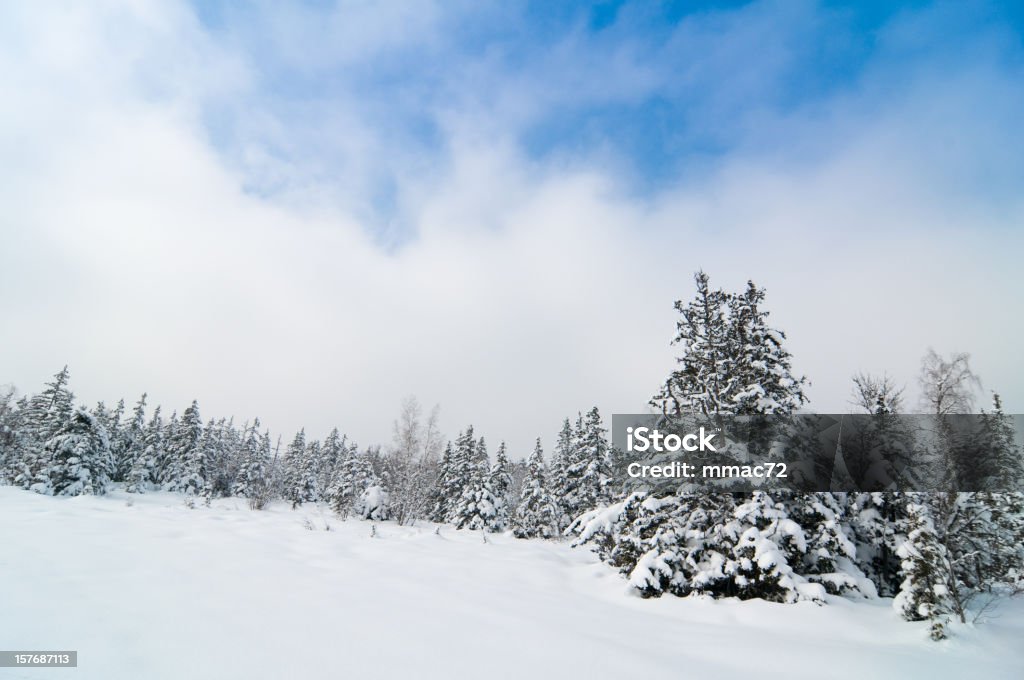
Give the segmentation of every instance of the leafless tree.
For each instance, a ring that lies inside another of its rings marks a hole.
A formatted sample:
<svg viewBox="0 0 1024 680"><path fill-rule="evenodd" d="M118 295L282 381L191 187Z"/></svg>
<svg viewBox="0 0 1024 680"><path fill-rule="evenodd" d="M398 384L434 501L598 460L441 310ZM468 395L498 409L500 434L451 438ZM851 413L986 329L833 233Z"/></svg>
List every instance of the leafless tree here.
<svg viewBox="0 0 1024 680"><path fill-rule="evenodd" d="M399 524L407 524L425 516L437 460L444 440L438 428L439 407L435 406L424 423L422 416L422 409L417 399L411 395L403 401L400 413L393 427L393 440L385 464L385 479L390 492L392 515Z"/></svg>
<svg viewBox="0 0 1024 680"><path fill-rule="evenodd" d="M887 414L900 413L903 408L902 396L904 391L904 387L897 387L894 381L888 375L875 376L862 372L853 376L853 404L868 413L877 414Z"/></svg>
<svg viewBox="0 0 1024 680"><path fill-rule="evenodd" d="M922 360L919 379L922 405L927 413L941 416L960 413L969 413L973 408L976 390L980 389L981 383L970 367L970 356L966 353L954 353L947 360L930 347Z"/></svg>

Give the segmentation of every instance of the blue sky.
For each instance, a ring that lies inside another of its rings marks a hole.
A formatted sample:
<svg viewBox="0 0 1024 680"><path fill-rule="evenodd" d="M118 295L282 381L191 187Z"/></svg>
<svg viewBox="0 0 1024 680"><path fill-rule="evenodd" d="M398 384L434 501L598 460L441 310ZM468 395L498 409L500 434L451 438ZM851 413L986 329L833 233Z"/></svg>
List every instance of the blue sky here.
<svg viewBox="0 0 1024 680"><path fill-rule="evenodd" d="M915 374L925 349L970 352L986 391L998 389L1010 411L1024 412L1024 317L1019 313L1024 245L1024 11L1018 3L522 3L434 2L244 3L173 0L98 0L88 3L6 3L0 14L0 289L20 291L6 300L0 336L0 381L31 391L67 362L80 397L89 401L148 393L169 412L198 398L207 415L259 416L277 432L306 428L315 437L337 424L360 442L385 442L403 395L442 405L442 426L451 435L467 424L525 454L539 434L549 445L563 417L597 404L607 413L640 410L673 365L674 300L691 295L693 271L703 267L716 285L739 290L749 277L767 289L772 321L787 332L796 370L809 376L812 406L823 412L848 409L853 372L889 373L916 400Z"/></svg>
<svg viewBox="0 0 1024 680"><path fill-rule="evenodd" d="M270 155L295 165L297 182L316 182L333 173L358 172L364 184L354 201L368 221L384 224L400 213L401 176L411 157L426 165L445 164L452 137L466 127L505 138L530 161L546 164L613 166L622 190L644 198L706 173L737 152L786 157L794 153L828 153L830 141L818 128L839 115L851 99L862 117L876 114L913 84L981 59L994 68L1020 69L1022 10L1018 3L816 3L806 2L409 3L405 10L359 3L274 3L200 2L194 8L211 35L241 51L253 70L253 86L243 99L216 103L206 112L210 135L220 149L230 155L252 139L240 119L257 111L294 131L283 140L259 139ZM369 159L330 139L339 107L382 141L380 157ZM270 179L251 178L253 190L274 192L283 180L277 175ZM347 43L366 26L355 47Z"/></svg>

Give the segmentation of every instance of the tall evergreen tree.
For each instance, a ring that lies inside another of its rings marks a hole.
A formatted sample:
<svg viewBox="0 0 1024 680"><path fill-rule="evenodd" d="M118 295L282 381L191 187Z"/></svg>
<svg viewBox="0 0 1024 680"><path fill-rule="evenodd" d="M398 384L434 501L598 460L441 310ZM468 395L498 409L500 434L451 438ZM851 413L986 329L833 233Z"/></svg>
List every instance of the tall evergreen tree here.
<svg viewBox="0 0 1024 680"><path fill-rule="evenodd" d="M32 488L42 493L71 496L86 494L104 494L109 481L110 457L109 442L105 429L98 419L83 409L78 409L44 445L48 454L48 466L36 474L36 480Z"/></svg>
<svg viewBox="0 0 1024 680"><path fill-rule="evenodd" d="M201 445L203 437L203 427L198 402L194 400L177 421L173 416L169 424L165 446L166 465L160 481L165 489L171 491L180 491L191 494L201 493L204 483L202 478L203 456Z"/></svg>
<svg viewBox="0 0 1024 680"><path fill-rule="evenodd" d="M950 609L950 588L949 579L952 569L946 549L934 524L930 508L926 504L912 503L908 505L909 533L899 549L904 577L900 591L893 601L893 605L905 619L912 621L932 620L931 637L936 640L946 638L945 625Z"/></svg>
<svg viewBox="0 0 1024 680"><path fill-rule="evenodd" d="M354 443L348 443L344 451L341 465L334 477L334 481L328 496L328 500L333 511L343 517L347 517L355 508L359 500L367 489L378 484L369 457L361 452Z"/></svg>
<svg viewBox="0 0 1024 680"><path fill-rule="evenodd" d="M250 499L250 501L258 501L266 497L270 485L269 472L270 444L269 433L261 435L259 431L260 421L257 417L250 426L246 429L240 454L242 459L238 473L232 490L232 494Z"/></svg>
<svg viewBox="0 0 1024 680"><path fill-rule="evenodd" d="M567 515L572 519L582 513L608 503L611 499L609 485L611 481L611 447L607 440L598 409L594 406L586 415L577 420L569 462L564 472L563 492L562 503Z"/></svg>
<svg viewBox="0 0 1024 680"><path fill-rule="evenodd" d="M791 365L791 355L783 346L786 335L780 330L770 328L767 323L768 312L761 307L765 297L765 290L748 281L746 290L742 294L730 296L728 300L730 353L734 377L729 380L738 390L731 398L730 410L738 415L788 415L807 401L802 389L807 379L793 376Z"/></svg>
<svg viewBox="0 0 1024 680"><path fill-rule="evenodd" d="M294 509L305 502L310 502L314 500L315 484L315 478L308 460L305 432L303 428L297 434L286 450L283 463L284 471L284 498L292 503Z"/></svg>
<svg viewBox="0 0 1024 680"><path fill-rule="evenodd" d="M126 490L135 493L143 493L159 486L161 478L161 469L166 457L164 445L165 430L161 417L161 407L157 405L148 424L142 434L141 443L141 452L135 458L127 479ZM138 407L135 415L141 414Z"/></svg>
<svg viewBox="0 0 1024 680"><path fill-rule="evenodd" d="M485 485L493 497L495 504L495 516L492 521L489 529L495 531L501 531L507 528L509 524L510 514L512 504L509 495L512 484L511 469L511 463L507 456L507 451L505 443L501 442L497 451L494 464L490 468L485 481Z"/></svg>
<svg viewBox="0 0 1024 680"><path fill-rule="evenodd" d="M659 393L651 400L651 404L666 414L694 413L712 417L734 413L733 399L740 378L729 370L736 345L730 337L727 317L728 297L721 289L711 289L708 275L700 270L695 276L697 291L695 299L685 304L680 300L675 302L675 309L683 316L677 323L677 332L671 344L680 346L681 354L677 359L678 366L668 377Z"/></svg>
<svg viewBox="0 0 1024 680"><path fill-rule="evenodd" d="M46 443L67 425L73 413L73 396L68 387L69 377L68 367L66 366L55 375L53 381L46 383L43 391L27 400L19 414L18 426L22 434L20 438L20 449L17 454L19 461L14 475L14 483L26 489L37 483L36 477L49 465L50 452L46 450Z"/></svg>
<svg viewBox="0 0 1024 680"><path fill-rule="evenodd" d="M461 496L461 480L457 477L455 454L451 442L448 442L439 461L433 497L433 505L430 516L432 520L439 523L448 521L454 500Z"/></svg>
<svg viewBox="0 0 1024 680"><path fill-rule="evenodd" d="M538 437L534 449L527 462L527 475L513 519L513 531L518 538L553 538L559 535L559 513L555 500L548 491L541 442Z"/></svg>
<svg viewBox="0 0 1024 680"><path fill-rule="evenodd" d="M138 459L144 453L144 441L146 425L145 418L145 412L147 396L144 392L134 407L130 416L119 430L116 446L112 445L112 453L115 459L115 465L121 478L115 481L130 482L130 477Z"/></svg>

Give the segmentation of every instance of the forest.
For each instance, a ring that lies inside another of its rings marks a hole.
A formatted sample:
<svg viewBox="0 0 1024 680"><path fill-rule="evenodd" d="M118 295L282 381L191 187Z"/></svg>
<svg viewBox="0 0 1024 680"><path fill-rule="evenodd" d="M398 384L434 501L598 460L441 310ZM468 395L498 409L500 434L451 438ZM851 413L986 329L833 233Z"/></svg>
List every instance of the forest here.
<svg viewBox="0 0 1024 680"><path fill-rule="evenodd" d="M321 504L340 516L408 525L425 521L486 533L509 532L522 539L564 540L592 549L644 598L663 595L756 598L777 602L826 601L829 594L855 599L890 597L904 619L930 621L932 639L946 638L949 620L975 620L1003 596L1024 592L1024 461L1013 423L994 392L990 407L980 408L988 475L999 475L1007 491L960 491L982 464L951 443L943 448L949 487L938 491L798 491L774 488L721 492L683 488L645 492L626 489L612 472L624 455L611 445L604 419L596 406L564 419L548 456L539 437L532 451L511 453L500 440L491 456L487 440L469 424L450 441L441 434L437 407L425 414L415 397L404 400L389 444L361 447L336 428L318 439L301 430L288 439L273 434L256 418L241 423L230 417L202 418L198 401L170 414L143 394L130 406L123 400L89 407L76 402L66 366L37 392L18 397L12 388L0 396L0 483L51 496L101 495L115 485L130 493L177 492L189 506L224 497L244 498L254 512L273 502ZM784 420L811 409L804 392L808 379L794 373L784 331L770 325L764 290L751 282L739 294L713 288L705 272L696 273L694 297L676 302L678 362L649 402L652 413L708 417L770 416ZM975 411L980 383L965 353L943 356L929 349L919 368L920 405L912 412L904 402L903 389L884 374L852 376L852 404L881 428L891 427L895 415L913 412L938 421Z"/></svg>

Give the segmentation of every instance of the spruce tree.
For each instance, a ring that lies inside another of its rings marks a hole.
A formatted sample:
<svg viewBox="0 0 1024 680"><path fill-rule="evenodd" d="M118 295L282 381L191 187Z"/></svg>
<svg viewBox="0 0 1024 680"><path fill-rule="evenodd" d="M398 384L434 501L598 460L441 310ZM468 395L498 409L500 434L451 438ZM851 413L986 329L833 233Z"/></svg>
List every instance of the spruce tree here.
<svg viewBox="0 0 1024 680"><path fill-rule="evenodd" d="M472 428L457 442L456 449L457 470L460 479L464 480L461 493L452 510L449 520L459 529L484 530L492 531L497 530L498 513L497 501L487 483L488 474L490 469L485 440L482 436L476 444L472 440Z"/></svg>
<svg viewBox="0 0 1024 680"><path fill-rule="evenodd" d="M142 435L141 452L135 459L127 479L126 490L135 493L143 493L159 486L162 465L166 459L164 444L165 430L161 417L161 407L157 405L151 418Z"/></svg>
<svg viewBox="0 0 1024 680"><path fill-rule="evenodd" d="M461 486L456 474L455 463L455 456L451 442L448 442L443 452L438 465L437 476L433 496L433 505L430 516L432 521L440 523L448 521L454 499L461 495Z"/></svg>
<svg viewBox="0 0 1024 680"><path fill-rule="evenodd" d="M85 494L104 494L109 480L109 471L111 463L108 437L102 424L92 415L82 408L72 414L64 424L44 445L48 454L48 466L37 474L32 488L42 493L70 496Z"/></svg>
<svg viewBox="0 0 1024 680"><path fill-rule="evenodd" d="M610 501L611 463L611 447L607 440L598 409L594 406L585 417L579 417L573 436L570 458L563 474L562 499L563 507L570 519Z"/></svg>
<svg viewBox="0 0 1024 680"><path fill-rule="evenodd" d="M910 503L907 507L909 522L909 533L897 552L902 559L904 579L899 592L893 600L893 605L905 619L912 621L931 620L931 637L936 640L946 637L945 625L950 611L950 582L951 567L947 552L933 522L930 508L922 503Z"/></svg>
<svg viewBox="0 0 1024 680"><path fill-rule="evenodd" d="M555 538L559 533L559 513L555 500L548 491L541 442L538 437L534 449L527 462L527 476L524 482L519 502L513 518L513 531L517 538Z"/></svg>
<svg viewBox="0 0 1024 680"><path fill-rule="evenodd" d="M172 415L165 443L166 464L163 470L161 482L165 490L180 491L190 494L198 494L202 492L204 481L202 477L203 455L201 445L203 437L203 427L198 402L194 400L177 421Z"/></svg>
<svg viewBox="0 0 1024 680"><path fill-rule="evenodd" d="M793 376L791 365L791 355L782 345L786 337L784 332L769 327L767 323L768 312L761 308L766 291L749 281L743 294L728 296L730 360L733 374L728 382L738 390L731 395L729 409L737 415L788 415L807 401L802 389L807 379Z"/></svg>
<svg viewBox="0 0 1024 680"><path fill-rule="evenodd" d="M328 496L328 500L333 511L342 517L346 517L353 511L366 489L376 485L377 481L371 463L366 455L358 450L357 446L353 443L349 443L343 453L341 465L334 477L334 481Z"/></svg>
<svg viewBox="0 0 1024 680"><path fill-rule="evenodd" d="M55 375L53 381L45 384L45 389L27 400L19 411L18 426L21 433L19 440L20 445L17 455L19 462L13 475L15 484L27 489L37 483L37 477L49 464L50 452L46 450L46 443L67 425L73 413L73 396L68 388L69 376L68 366L66 366Z"/></svg>
<svg viewBox="0 0 1024 680"><path fill-rule="evenodd" d="M491 467L486 480L486 485L494 498L496 505L496 514L490 528L495 531L505 530L509 524L511 505L509 495L512 484L511 469L511 464L507 456L506 444L502 441L497 451L494 463Z"/></svg>
<svg viewBox="0 0 1024 680"><path fill-rule="evenodd" d="M346 442L346 437L340 434L338 428L334 427L321 446L317 463L316 494L318 499L325 500L329 498L334 479L341 467L345 452Z"/></svg>
<svg viewBox="0 0 1024 680"><path fill-rule="evenodd" d="M145 413L147 395L144 393L134 407L131 415L120 429L116 447L112 446L112 452L115 458L115 465L120 476L120 480L130 484L132 473L139 458L144 452L144 442L146 426Z"/></svg>
<svg viewBox="0 0 1024 680"><path fill-rule="evenodd" d="M658 393L649 403L667 415L694 413L712 417L734 413L733 397L740 379L731 369L736 346L730 337L727 317L728 297L721 289L711 289L708 275L701 270L694 276L698 292L693 300L685 304L680 300L675 302L675 309L683 316L677 323L677 332L671 344L680 346L681 354L677 359L678 366L669 376Z"/></svg>
<svg viewBox="0 0 1024 680"><path fill-rule="evenodd" d="M310 461L309 450L306 444L305 432L303 428L296 435L291 444L287 447L284 458L284 497L292 503L292 507L296 508L304 502L310 502L315 500L315 478Z"/></svg>
<svg viewBox="0 0 1024 680"><path fill-rule="evenodd" d="M269 433L261 435L259 431L260 422L257 417L246 430L242 442L240 467L232 489L232 494L246 498L257 503L249 503L253 506L259 505L258 501L266 497L270 484L268 467L270 462L270 446Z"/></svg>

